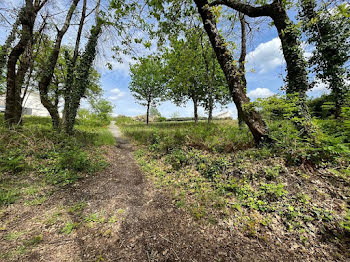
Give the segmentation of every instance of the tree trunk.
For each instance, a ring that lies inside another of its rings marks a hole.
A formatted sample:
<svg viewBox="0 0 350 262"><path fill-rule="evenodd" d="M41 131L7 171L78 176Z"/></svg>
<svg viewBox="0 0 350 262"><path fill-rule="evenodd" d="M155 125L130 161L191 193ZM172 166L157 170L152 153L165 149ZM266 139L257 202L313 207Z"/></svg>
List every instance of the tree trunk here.
<svg viewBox="0 0 350 262"><path fill-rule="evenodd" d="M215 62L216 58L214 55L213 66L212 77L210 77L210 72L209 68L210 66L210 62L207 56L209 54L205 51L202 34L200 38L202 51L201 53L204 61L206 72L206 76L208 88L208 94L207 108L206 108L208 112L208 123L210 123L212 119L212 115L214 104L213 94L215 78Z"/></svg>
<svg viewBox="0 0 350 262"><path fill-rule="evenodd" d="M233 64L234 59L224 40L217 29L216 20L209 7L207 0L195 0L199 13L203 21L204 27L208 35L221 67L224 73L234 102L239 112L248 126L257 144L264 142L269 142L273 141L269 137L267 127L260 114L255 109L250 106L250 102L241 83L238 68Z"/></svg>
<svg viewBox="0 0 350 262"><path fill-rule="evenodd" d="M68 67L67 72L67 76L65 86L64 95L64 99L65 101L62 120L64 126L66 125L66 121L67 113L70 109L71 103L71 97L73 81L74 68L75 68L79 53L80 42L85 20L86 18L87 4L87 0L83 1L82 13L80 21L76 40L74 52L72 59L71 60L68 53L65 54Z"/></svg>
<svg viewBox="0 0 350 262"><path fill-rule="evenodd" d="M149 125L149 121L150 109L151 101L148 101L147 106L146 120L146 124Z"/></svg>
<svg viewBox="0 0 350 262"><path fill-rule="evenodd" d="M66 17L65 22L61 30L58 31L56 38L55 45L45 65L46 67L42 77L41 78L39 84L39 89L41 102L48 111L52 119L53 129L58 130L60 126L60 120L58 111L58 107L51 101L48 95L49 90L48 90L52 80L59 55L63 38L69 27L72 17L77 5L80 0L74 0L71 5Z"/></svg>
<svg viewBox="0 0 350 262"><path fill-rule="evenodd" d="M339 88L339 85L333 80L336 78L333 78L331 82L331 96L335 104L335 110L334 115L335 119L339 119L341 115L342 107L343 107L346 100L347 94L348 91L344 88ZM338 83L340 83L344 80L340 78Z"/></svg>
<svg viewBox="0 0 350 262"><path fill-rule="evenodd" d="M96 54L97 41L102 30L102 21L99 21L97 25L93 27L83 55L80 62L76 69L77 73L77 77L78 78L74 79L73 88L71 96L71 104L67 113L65 127L65 131L67 134L71 134L74 128L77 112L80 106L80 100L85 94L91 67L95 58Z"/></svg>
<svg viewBox="0 0 350 262"><path fill-rule="evenodd" d="M311 66L316 66L315 71L317 74L319 79L329 81L329 88L331 91L331 97L335 105L335 112L334 116L336 119L340 117L342 107L346 101L347 93L350 89L346 87L345 78L346 70L342 69L344 65L341 58L339 59L344 51L339 50L339 46L346 43L337 34L341 25L339 25L329 17L321 17L324 15L316 10L317 6L317 2L314 0L301 0L301 10L299 15L303 21L303 29L310 36L308 42L314 45L317 51L311 59ZM335 37L338 43L334 43Z"/></svg>
<svg viewBox="0 0 350 262"><path fill-rule="evenodd" d="M22 32L21 37L18 43L12 50L9 56L7 66L7 83L6 100L5 119L6 125L10 127L16 125L20 124L21 118L22 109L21 98L21 86L16 85L18 82L16 68L17 63L21 55L25 52L26 48L32 39L33 37L33 29L37 13L33 5L32 1L26 0L26 6L22 8L19 15L19 19L21 23L22 27Z"/></svg>
<svg viewBox="0 0 350 262"><path fill-rule="evenodd" d="M34 69L34 62L39 53L41 44L43 37L42 31L46 28L47 22L46 23L47 16L43 18L44 20L40 28L37 33L38 33L38 36L37 37L33 39L31 47L30 59L29 68L29 72L27 77L26 84L23 91L21 101L22 109L24 105L24 100L28 92ZM37 45L37 50L36 48L35 56L33 56L33 49L34 45ZM22 115L23 117L23 113L22 111Z"/></svg>
<svg viewBox="0 0 350 262"><path fill-rule="evenodd" d="M271 16L273 19L282 43L282 49L287 67L287 77L288 85L286 90L287 98L288 99L298 98L295 105L296 107L296 111L294 117L298 118L294 123L298 130L299 130L302 137L312 137L312 133L314 129L306 102L306 93L309 89L308 76L306 69L306 62L303 56L300 39L300 31L296 29L294 24L289 18L281 3L275 2L273 12Z"/></svg>
<svg viewBox="0 0 350 262"><path fill-rule="evenodd" d="M241 29L241 52L239 60L239 70L241 78L241 82L244 89L244 92L247 93L247 82L245 74L246 52L247 52L246 41L246 23L245 16L243 13L239 13L239 17ZM243 128L244 124L243 116L239 112L238 115L238 120L239 128Z"/></svg>
<svg viewBox="0 0 350 262"><path fill-rule="evenodd" d="M309 88L308 77L306 69L306 64L301 46L300 37L300 31L294 23L290 20L284 7L284 3L280 0L273 1L273 3L257 7L234 0L217 0L210 4L210 6L221 5L225 5L234 9L250 17L258 17L267 16L272 18L281 41L283 54L287 65L287 79L288 85L286 89L287 96L291 99L297 95L297 99L295 116L298 120L293 122L300 132L302 136L312 137L313 127L310 114L306 102L306 92Z"/></svg>
<svg viewBox="0 0 350 262"><path fill-rule="evenodd" d="M0 75L2 75L3 71L4 68L7 62L8 57L8 53L12 45L16 38L16 35L19 29L18 29L21 23L19 16L13 26L11 31L5 43L2 47L2 49L0 53Z"/></svg>
<svg viewBox="0 0 350 262"><path fill-rule="evenodd" d="M210 124L213 118L213 110L214 104L213 106L214 101L213 103L213 99L211 96L209 99L208 117L208 123Z"/></svg>
<svg viewBox="0 0 350 262"><path fill-rule="evenodd" d="M96 25L92 27L90 32L90 36L86 45L84 53L81 58L80 62L77 66L75 70L77 73L77 77L73 81L72 85L72 89L69 108L66 113L65 124L65 133L69 134L73 133L76 117L78 110L80 106L80 100L85 94L89 79L90 70L96 55L96 50L99 36L102 31L102 27L103 23L99 16L99 12L100 0L97 0L96 11Z"/></svg>
<svg viewBox="0 0 350 262"><path fill-rule="evenodd" d="M194 120L197 125L198 122L198 102L196 98L194 97L192 97L193 104L194 108Z"/></svg>

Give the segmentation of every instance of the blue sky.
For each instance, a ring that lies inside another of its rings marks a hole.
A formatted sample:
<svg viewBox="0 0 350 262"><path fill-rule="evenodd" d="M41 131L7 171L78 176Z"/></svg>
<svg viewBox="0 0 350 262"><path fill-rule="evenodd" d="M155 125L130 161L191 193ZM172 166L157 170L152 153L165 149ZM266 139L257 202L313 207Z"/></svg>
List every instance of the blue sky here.
<svg viewBox="0 0 350 262"><path fill-rule="evenodd" d="M283 93L280 89L283 84L283 78L285 75L285 64L280 47L280 42L275 28L267 25L271 21L266 19L259 24L260 32L254 33L254 37L249 39L248 43L247 66L248 96L253 100L257 98L266 97L276 94ZM111 47L115 44L106 33L101 37L99 47L99 54L95 63L98 70L101 74L101 84L104 90L104 97L111 101L115 107L114 114L118 115L137 116L135 115L145 114L145 108L137 103L130 92L128 86L130 81L129 72L129 65L131 58L127 56L123 56L123 63L117 63L112 57ZM170 102L164 102L158 108L162 115L168 117L174 113L178 113L182 116L193 116L193 106L190 101L182 107L178 107ZM218 105L214 112L214 116L220 112L226 111L230 111L233 117L236 118L237 112L233 102L227 106L228 107L223 109ZM320 84L310 91L308 95L316 97L326 92L326 85ZM24 1L20 0L1 0L0 6L8 6L19 5ZM74 42L75 36L73 25L65 37L65 43ZM67 0L55 1L55 9L65 9ZM0 34L0 44L5 41L7 34ZM105 65L108 62L113 64L113 70L108 70ZM205 115L203 108L199 108L199 114L203 116ZM141 56L147 52L140 49L138 55ZM305 56L309 56L309 52L305 51ZM8 33L9 27L5 28ZM86 27L86 34L89 27Z"/></svg>
<svg viewBox="0 0 350 262"><path fill-rule="evenodd" d="M276 29L268 25L271 20L265 19L259 24L260 30L255 33L253 37L249 39L248 43L247 66L247 76L248 87L247 85L248 96L253 100L260 98L264 98L276 94L284 94L280 89L283 85L283 79L285 76L285 63L281 49L281 44ZM119 65L110 72L102 70L102 82L105 92L105 97L113 102L115 106L115 114L133 116L141 114L145 114L145 108L137 104L129 90L128 85L130 81L128 74L128 68L127 64ZM161 104L158 108L162 115L168 117L174 113L178 113L182 116L193 116L193 106L191 101L180 108L168 101ZM222 112L229 111L235 119L237 116L237 110L232 102L225 108L221 108L219 104L214 111L214 115ZM327 92L325 84L321 84L316 86L313 90L309 91L309 96L317 97ZM203 116L206 115L203 108L199 108L199 114ZM309 51L305 50L305 57L310 55ZM237 52L241 52L238 48Z"/></svg>

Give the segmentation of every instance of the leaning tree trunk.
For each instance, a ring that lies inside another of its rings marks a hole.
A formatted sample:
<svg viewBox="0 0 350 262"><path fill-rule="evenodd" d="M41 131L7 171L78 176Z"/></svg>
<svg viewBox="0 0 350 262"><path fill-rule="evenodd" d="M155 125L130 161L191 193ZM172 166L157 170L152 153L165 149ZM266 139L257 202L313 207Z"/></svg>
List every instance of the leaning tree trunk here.
<svg viewBox="0 0 350 262"><path fill-rule="evenodd" d="M300 32L294 23L290 20L284 7L282 0L275 0L273 3L257 7L238 1L232 0L216 0L210 4L210 6L221 5L225 5L250 17L258 17L267 16L272 18L278 32L279 37L281 41L283 54L287 65L287 79L288 83L286 91L287 94L291 99L297 95L296 111L294 117L299 120L294 122L302 136L312 137L313 126L311 121L311 117L306 104L306 92L309 88L308 77L306 69L306 64L301 47L300 36Z"/></svg>
<svg viewBox="0 0 350 262"><path fill-rule="evenodd" d="M81 58L79 63L76 68L77 76L73 81L72 86L73 88L71 93L70 104L66 113L65 124L65 132L68 134L72 134L75 125L76 117L80 104L81 99L85 94L87 86L88 86L90 71L91 68L96 55L98 39L102 31L103 21L100 19L99 14L100 0L97 0L97 4L95 9L96 15L96 25L92 27L88 41L86 45L85 50Z"/></svg>
<svg viewBox="0 0 350 262"><path fill-rule="evenodd" d="M245 16L243 13L239 13L239 17L241 29L241 52L239 60L239 70L241 78L241 82L243 87L245 91L245 94L247 91L247 82L245 74L245 67L247 47L246 46L246 23ZM240 128L242 128L244 124L244 121L242 116L239 112L238 115L238 123Z"/></svg>
<svg viewBox="0 0 350 262"><path fill-rule="evenodd" d="M11 31L2 48L0 52L0 75L2 75L3 71L4 68L7 62L8 57L8 53L12 45L16 39L16 35L18 31L18 29L21 23L19 16L13 26Z"/></svg>
<svg viewBox="0 0 350 262"><path fill-rule="evenodd" d="M245 91L246 94L247 92L247 80L245 76L245 65L247 53L247 40L246 25L246 21L243 13L239 13L239 19L241 26L241 54L239 58L239 71L241 78L241 82L243 87ZM238 124L239 128L242 128L244 124L244 121L242 116L239 112L238 115Z"/></svg>
<svg viewBox="0 0 350 262"><path fill-rule="evenodd" d="M73 81L73 77L74 71L79 54L79 50L82 33L86 17L87 5L87 0L83 1L82 13L81 17L77 34L76 40L73 57L71 58L70 59L69 54L67 51L65 55L66 56L67 68L67 74L64 93L64 101L65 101L62 120L63 122L63 126L67 125L66 124L67 111L71 110L69 108L71 104L71 97Z"/></svg>
<svg viewBox="0 0 350 262"><path fill-rule="evenodd" d="M238 111L242 116L249 128L253 136L256 143L267 142L271 142L266 125L261 116L254 108L250 106L250 101L246 94L243 86L242 86L240 77L237 66L232 62L234 61L233 56L217 28L216 19L211 11L207 0L195 0L199 13L203 21L204 27L208 35L213 48L217 56L220 65L226 77L230 92Z"/></svg>
<svg viewBox="0 0 350 262"><path fill-rule="evenodd" d="M17 44L12 50L8 58L7 69L7 85L6 98L5 121L7 126L12 126L20 124L22 111L21 96L21 86L16 85L18 82L16 68L18 62L21 55L25 52L26 48L32 39L33 37L33 29L37 13L33 5L32 1L27 0L25 5L20 12L19 17L22 27L22 31L20 40Z"/></svg>
<svg viewBox="0 0 350 262"><path fill-rule="evenodd" d="M71 5L66 17L65 22L61 30L58 31L56 38L55 45L45 65L46 67L44 70L43 75L40 80L39 85L40 98L43 105L48 111L52 119L52 124L54 129L58 130L60 126L60 119L58 111L58 107L51 100L48 95L49 91L49 87L52 81L52 80L59 55L63 38L69 27L72 17L77 5L80 0L74 0Z"/></svg>

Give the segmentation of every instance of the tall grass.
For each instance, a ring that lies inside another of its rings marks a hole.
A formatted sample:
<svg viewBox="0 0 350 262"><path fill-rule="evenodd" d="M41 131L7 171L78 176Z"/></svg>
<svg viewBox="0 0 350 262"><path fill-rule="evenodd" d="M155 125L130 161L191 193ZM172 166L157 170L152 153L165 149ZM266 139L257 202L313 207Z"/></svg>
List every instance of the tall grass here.
<svg viewBox="0 0 350 262"><path fill-rule="evenodd" d="M188 146L199 149L207 150L213 152L230 152L251 147L255 144L247 128L239 129L236 121L229 120L223 121L216 121L210 124L204 122L200 122L196 124L192 122L169 122L151 123L148 125L139 122L127 121L125 119L117 120L115 124L119 125L124 133L139 143L147 145L158 144L165 152L183 146Z"/></svg>

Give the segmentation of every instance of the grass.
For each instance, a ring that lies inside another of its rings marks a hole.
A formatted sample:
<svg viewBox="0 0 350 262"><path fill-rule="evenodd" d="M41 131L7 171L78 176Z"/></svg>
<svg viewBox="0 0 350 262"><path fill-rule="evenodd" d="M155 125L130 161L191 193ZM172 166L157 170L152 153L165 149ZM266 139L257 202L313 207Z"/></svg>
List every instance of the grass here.
<svg viewBox="0 0 350 262"><path fill-rule="evenodd" d="M62 133L58 133L52 130L50 119L41 117L25 117L23 127L12 130L9 130L4 127L3 120L3 115L0 115L0 206L7 206L15 203L23 198L25 205L42 205L47 199L47 194L42 192L65 186L71 185L87 175L92 174L106 166L100 147L103 145L110 145L116 143L111 133L105 127L92 127L78 123L74 136L67 136ZM30 182L25 183L30 176Z"/></svg>
<svg viewBox="0 0 350 262"><path fill-rule="evenodd" d="M86 205L85 201L66 206L61 203L50 203L50 196L57 191L71 186L79 180L87 177L106 167L107 163L104 158L104 145L115 145L115 139L106 127L96 125L92 126L87 122L78 122L75 133L71 136L56 132L52 130L50 118L40 117L24 117L24 126L9 130L4 127L3 115L0 115L0 227L1 237L4 241L3 252L0 256L5 261L22 261L24 255L30 252L39 245L46 241L44 231L41 227L49 228L59 234L68 235L73 233L83 222L83 212ZM10 224L14 222L22 215L22 209L24 213L30 210L37 210L39 217L27 217L34 220L35 227L31 227L26 223L18 223L14 229ZM40 215L41 210L47 210L48 206L53 209Z"/></svg>
<svg viewBox="0 0 350 262"><path fill-rule="evenodd" d="M236 121L222 121L208 126L206 122L199 122L197 126L190 122L169 122L153 123L147 126L140 122L136 122L130 125L123 125L122 128L124 133L140 144L147 144L154 147L152 149L168 152L178 147L183 145L213 152L233 152L242 149L250 148L254 146L250 133L246 130L241 130L237 128L232 128L236 126Z"/></svg>
<svg viewBox="0 0 350 262"><path fill-rule="evenodd" d="M240 129L235 121L216 121L209 125L203 121L196 125L191 122L172 122L152 123L148 125L125 118L121 118L116 121L125 135L131 138L138 146L135 156L142 168L154 182L156 186L162 188L171 193L175 205L184 209L196 219L203 222L228 224L247 235L263 239L273 224L273 234L288 234L302 242L315 236L315 232L322 234L324 227L333 228L338 240L348 225L344 209L347 204L340 195L346 194L346 184L350 182L350 176L344 176L350 169L347 154L348 146L346 138L348 134L344 133L340 142L344 147L343 152L331 147L334 138L327 128L331 124L321 123L322 141L318 148L296 140L294 131L288 123L276 122L271 126L272 136L278 141L275 146L255 147L251 136L246 128ZM324 192L313 184L311 177L319 181L328 191ZM343 204L337 210L330 204L335 199ZM328 174L327 178L317 172L319 168ZM323 147L329 147L327 153L323 153ZM335 169L343 175L334 175ZM342 179L334 180L337 176Z"/></svg>

